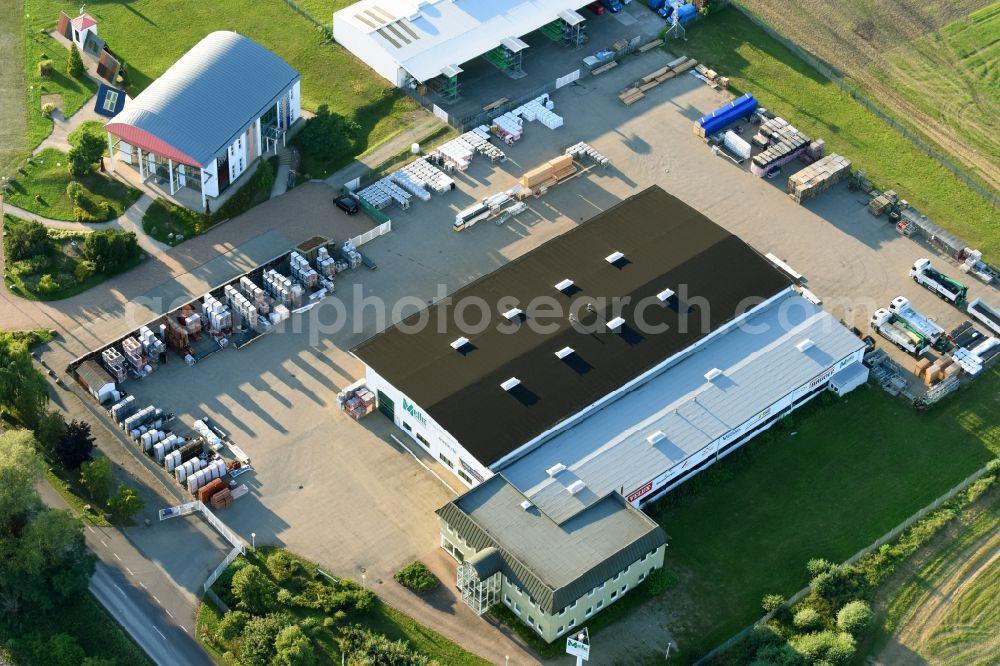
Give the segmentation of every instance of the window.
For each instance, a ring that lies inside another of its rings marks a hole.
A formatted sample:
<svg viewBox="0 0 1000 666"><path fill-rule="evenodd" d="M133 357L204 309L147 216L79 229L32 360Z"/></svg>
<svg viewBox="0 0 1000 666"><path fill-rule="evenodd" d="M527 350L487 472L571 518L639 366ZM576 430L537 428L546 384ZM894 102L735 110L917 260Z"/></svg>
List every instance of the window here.
<svg viewBox="0 0 1000 666"><path fill-rule="evenodd" d="M404 429L408 432L412 432L412 428L411 427L407 422L403 421L402 424Z"/></svg>
<svg viewBox="0 0 1000 666"><path fill-rule="evenodd" d="M520 615L521 613L521 609L517 602L513 602L513 608L516 614Z"/></svg>
<svg viewBox="0 0 1000 666"><path fill-rule="evenodd" d="M565 628L561 625L557 627L557 635L562 633L564 629Z"/></svg>
<svg viewBox="0 0 1000 666"><path fill-rule="evenodd" d="M510 606L511 604L512 603L510 598L509 595L505 594L504 597L504 601L506 605Z"/></svg>
<svg viewBox="0 0 1000 666"><path fill-rule="evenodd" d="M596 605L596 609L599 609L603 607L604 602L603 600L599 600Z"/></svg>
<svg viewBox="0 0 1000 666"><path fill-rule="evenodd" d="M593 607L588 607L586 610L585 616L588 617L593 613Z"/></svg>
<svg viewBox="0 0 1000 666"><path fill-rule="evenodd" d="M646 573L644 572L642 573L641 573L638 579L640 582L645 579L646 575Z"/></svg>
<svg viewBox="0 0 1000 666"><path fill-rule="evenodd" d="M116 91L108 91L105 97L103 105L103 109L108 112L114 112L120 94Z"/></svg>
<svg viewBox="0 0 1000 666"><path fill-rule="evenodd" d="M595 593L597 590L597 588L593 588L588 594L588 597L592 597Z"/></svg>
<svg viewBox="0 0 1000 666"><path fill-rule="evenodd" d="M473 484L473 480L463 471L460 468L457 472L457 475L464 481L469 484Z"/></svg>
<svg viewBox="0 0 1000 666"><path fill-rule="evenodd" d="M575 618L571 618L567 625L567 628L572 628L574 625L575 627L576 622Z"/></svg>
<svg viewBox="0 0 1000 666"><path fill-rule="evenodd" d="M611 592L610 598L613 599L617 597L618 592L619 591L615 590Z"/></svg>
<svg viewBox="0 0 1000 666"><path fill-rule="evenodd" d="M423 437L418 433L416 435L417 440L424 446L429 449L430 447L429 442Z"/></svg>
<svg viewBox="0 0 1000 666"><path fill-rule="evenodd" d="M627 584L622 586L621 591L623 594L628 590L628 586Z"/></svg>
<svg viewBox="0 0 1000 666"><path fill-rule="evenodd" d="M527 622L529 626L535 626L535 621L533 617L529 615L527 617Z"/></svg>
<svg viewBox="0 0 1000 666"><path fill-rule="evenodd" d="M446 465L450 468L454 469L454 464L443 454L439 454L439 459Z"/></svg>

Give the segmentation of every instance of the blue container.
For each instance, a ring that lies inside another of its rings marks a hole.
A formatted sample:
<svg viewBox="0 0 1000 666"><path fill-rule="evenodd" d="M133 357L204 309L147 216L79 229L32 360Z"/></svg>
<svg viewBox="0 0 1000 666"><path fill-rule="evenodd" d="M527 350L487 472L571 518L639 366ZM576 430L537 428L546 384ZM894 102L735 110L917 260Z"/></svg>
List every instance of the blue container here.
<svg viewBox="0 0 1000 666"><path fill-rule="evenodd" d="M703 128L706 136L714 134L742 118L749 117L756 109L758 105L757 101L752 94L747 93L698 120L698 124Z"/></svg>
<svg viewBox="0 0 1000 666"><path fill-rule="evenodd" d="M688 4L678 6L675 11L679 21L683 25L698 17L698 12L694 5Z"/></svg>
<svg viewBox="0 0 1000 666"><path fill-rule="evenodd" d="M664 4L666 0L648 0L648 7L653 10L659 10Z"/></svg>

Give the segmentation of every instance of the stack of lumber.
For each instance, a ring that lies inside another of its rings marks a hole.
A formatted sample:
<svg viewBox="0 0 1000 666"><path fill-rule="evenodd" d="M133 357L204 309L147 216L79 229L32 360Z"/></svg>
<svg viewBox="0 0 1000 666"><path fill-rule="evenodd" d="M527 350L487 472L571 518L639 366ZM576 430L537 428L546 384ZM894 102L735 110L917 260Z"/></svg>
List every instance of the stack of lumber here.
<svg viewBox="0 0 1000 666"><path fill-rule="evenodd" d="M573 154L564 154L548 161L544 164L528 171L523 174L519 182L521 186L533 191L541 187L552 185L576 173L577 169L573 162Z"/></svg>
<svg viewBox="0 0 1000 666"><path fill-rule="evenodd" d="M642 98L647 91L683 72L697 65L697 61L684 56L675 59L664 66L642 77L634 84L619 93L618 97L627 107Z"/></svg>
<svg viewBox="0 0 1000 666"><path fill-rule="evenodd" d="M618 61L612 61L591 70L591 76L596 76L612 69L618 65Z"/></svg>
<svg viewBox="0 0 1000 666"><path fill-rule="evenodd" d="M824 191L836 183L849 176L851 167L851 161L835 153L831 153L789 177L787 186L789 197L800 204L804 201Z"/></svg>
<svg viewBox="0 0 1000 666"><path fill-rule="evenodd" d="M644 53L660 46L664 43L663 39L657 39L640 46L638 50L640 53Z"/></svg>

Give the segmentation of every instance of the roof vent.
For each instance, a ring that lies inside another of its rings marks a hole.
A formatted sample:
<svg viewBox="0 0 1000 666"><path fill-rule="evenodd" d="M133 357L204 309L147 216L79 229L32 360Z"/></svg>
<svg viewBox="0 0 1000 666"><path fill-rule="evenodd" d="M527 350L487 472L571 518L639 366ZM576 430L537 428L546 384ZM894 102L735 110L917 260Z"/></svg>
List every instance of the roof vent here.
<svg viewBox="0 0 1000 666"><path fill-rule="evenodd" d="M661 302L665 302L672 297L676 293L670 289L665 289L656 295Z"/></svg>
<svg viewBox="0 0 1000 666"><path fill-rule="evenodd" d="M706 380L710 382L723 375L723 371L718 368L713 368L707 372L706 372L704 376Z"/></svg>
<svg viewBox="0 0 1000 666"><path fill-rule="evenodd" d="M561 463L557 463L545 471L549 477L554 477L559 473L567 469L566 465Z"/></svg>
<svg viewBox="0 0 1000 666"><path fill-rule="evenodd" d="M523 500L520 505L523 510L528 511L533 506L531 502L528 500Z"/></svg>
<svg viewBox="0 0 1000 666"><path fill-rule="evenodd" d="M465 346L465 345L469 344L470 340L465 337L459 337L450 343L450 345L453 349L458 350Z"/></svg>
<svg viewBox="0 0 1000 666"><path fill-rule="evenodd" d="M554 285L557 290L564 292L574 286L573 280L567 278Z"/></svg>
<svg viewBox="0 0 1000 666"><path fill-rule="evenodd" d="M563 359L570 355L574 353L575 350L571 347L567 346L555 352L555 354L559 359Z"/></svg>
<svg viewBox="0 0 1000 666"><path fill-rule="evenodd" d="M503 316L508 320L514 320L518 318L522 315L522 310L516 307L510 309L503 313Z"/></svg>
<svg viewBox="0 0 1000 666"><path fill-rule="evenodd" d="M578 479L569 485L567 489L571 495L576 495L586 487L586 485L584 481Z"/></svg>
<svg viewBox="0 0 1000 666"><path fill-rule="evenodd" d="M616 251L604 258L609 264L615 264L626 256L621 251Z"/></svg>
<svg viewBox="0 0 1000 666"><path fill-rule="evenodd" d="M666 434L659 430L657 430L646 438L648 443L651 445L654 445L666 438Z"/></svg>
<svg viewBox="0 0 1000 666"><path fill-rule="evenodd" d="M806 338L799 342L796 346L797 350L804 353L815 346L815 343L810 339Z"/></svg>
<svg viewBox="0 0 1000 666"><path fill-rule="evenodd" d="M505 391L509 391L516 387L521 383L519 379L515 377L512 377L500 384Z"/></svg>
<svg viewBox="0 0 1000 666"><path fill-rule="evenodd" d="M607 328L612 331L616 331L622 327L625 323L625 320L621 317L616 317L610 321L606 323Z"/></svg>

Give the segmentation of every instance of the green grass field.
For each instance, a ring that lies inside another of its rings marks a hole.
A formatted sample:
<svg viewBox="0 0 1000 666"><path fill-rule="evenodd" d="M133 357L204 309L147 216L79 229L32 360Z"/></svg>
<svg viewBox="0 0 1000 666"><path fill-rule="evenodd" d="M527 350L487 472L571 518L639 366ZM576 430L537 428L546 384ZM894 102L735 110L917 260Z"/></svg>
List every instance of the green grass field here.
<svg viewBox="0 0 1000 666"><path fill-rule="evenodd" d="M32 158L31 162L23 167L24 173L18 172L6 198L7 203L51 219L73 221L75 204L67 192L67 187L74 179L83 186L94 211L99 202L107 201L110 207L108 215L97 216L109 219L117 217L139 197L140 191L96 172L90 175L75 179L68 173L68 155L54 148L47 148Z"/></svg>
<svg viewBox="0 0 1000 666"><path fill-rule="evenodd" d="M12 174L28 150L27 139L28 117L25 103L26 87L22 62L23 54L22 44L23 14L22 0L9 0L0 4L0 53L6 54L5 64L0 70L0 90L5 91L0 97L0 117L4 118L0 126L0 176Z"/></svg>
<svg viewBox="0 0 1000 666"><path fill-rule="evenodd" d="M913 652L932 664L994 664L1000 630L1000 599L996 594L1000 581L1000 564L995 556L1000 546L1000 491L994 490L965 512L959 524L934 540L917 553L913 564L891 578L876 604L878 629L864 647L873 656L878 655L883 663L892 663Z"/></svg>
<svg viewBox="0 0 1000 666"><path fill-rule="evenodd" d="M860 389L841 401L807 406L647 510L662 524L670 539L665 567L679 576L678 586L663 597L663 606L683 610L683 620L672 628L682 652L689 656L705 653L762 615L760 601L766 593L792 594L809 582L804 563L815 556L841 562L926 505L1000 453L1000 369L993 369L928 413L918 415L908 404L872 387Z"/></svg>
<svg viewBox="0 0 1000 666"><path fill-rule="evenodd" d="M987 261L1000 262L1000 211L887 124L883 122L734 9L727 9L690 26L684 52L730 78L734 90L752 92L765 107L789 120L811 136L825 139L828 151L837 152L851 159L855 168L864 170L880 188L895 190L923 213L983 252Z"/></svg>
<svg viewBox="0 0 1000 666"><path fill-rule="evenodd" d="M311 110L325 103L334 111L356 119L366 131L365 145L374 145L405 127L405 114L418 108L406 98L397 106L373 106L373 102L392 92L386 83L344 49L334 44L321 45L326 36L319 29L279 0L223 0L195 3L185 0L135 0L131 2L89 4L86 9L98 22L98 33L126 63L130 78L129 93L134 96L162 73L185 52L212 30L222 29L233 30L254 39L286 60L302 74L302 105ZM75 15L80 3L57 0L25 0L26 10L55 24L60 9Z"/></svg>

